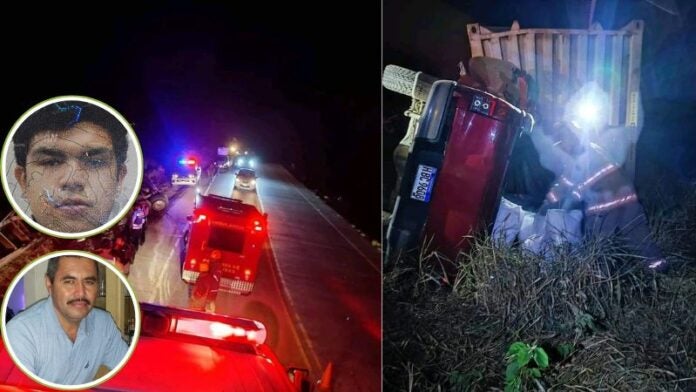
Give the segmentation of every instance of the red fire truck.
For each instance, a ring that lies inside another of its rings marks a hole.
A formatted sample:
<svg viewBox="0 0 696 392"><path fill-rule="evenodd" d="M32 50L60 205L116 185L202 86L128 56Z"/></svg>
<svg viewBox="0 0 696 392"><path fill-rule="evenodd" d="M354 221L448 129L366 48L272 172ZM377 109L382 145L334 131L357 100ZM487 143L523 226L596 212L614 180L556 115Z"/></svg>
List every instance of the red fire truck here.
<svg viewBox="0 0 696 392"><path fill-rule="evenodd" d="M197 201L193 216L189 216L189 228L185 236L185 254L182 267L182 279L188 283L194 284L202 272L209 271L210 263L218 261L222 263L222 275L219 290L236 294L249 295L253 289L257 274L258 264L267 236L267 214L259 212L253 205L245 204L239 200L213 195L197 195Z"/></svg>

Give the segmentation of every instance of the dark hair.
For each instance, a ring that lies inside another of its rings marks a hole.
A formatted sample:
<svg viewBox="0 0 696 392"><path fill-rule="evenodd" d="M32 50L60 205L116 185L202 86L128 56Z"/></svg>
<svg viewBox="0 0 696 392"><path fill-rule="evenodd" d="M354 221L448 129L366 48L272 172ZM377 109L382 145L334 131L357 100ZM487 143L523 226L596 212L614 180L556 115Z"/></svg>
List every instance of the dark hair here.
<svg viewBox="0 0 696 392"><path fill-rule="evenodd" d="M59 260L63 257L73 257L90 260L94 262L97 273L97 281L99 278L99 272L98 263L96 260L82 256L75 255L73 256L64 255L55 257L49 259L46 275L49 279L52 284L59 266Z"/></svg>
<svg viewBox="0 0 696 392"><path fill-rule="evenodd" d="M116 160L117 169L120 170L126 159L128 147L127 131L123 124L113 115L101 107L83 101L64 101L46 106L36 111L22 122L13 138L15 158L19 166L25 167L31 141L36 135L46 132L65 132L76 124L83 122L91 122L105 129L110 136Z"/></svg>

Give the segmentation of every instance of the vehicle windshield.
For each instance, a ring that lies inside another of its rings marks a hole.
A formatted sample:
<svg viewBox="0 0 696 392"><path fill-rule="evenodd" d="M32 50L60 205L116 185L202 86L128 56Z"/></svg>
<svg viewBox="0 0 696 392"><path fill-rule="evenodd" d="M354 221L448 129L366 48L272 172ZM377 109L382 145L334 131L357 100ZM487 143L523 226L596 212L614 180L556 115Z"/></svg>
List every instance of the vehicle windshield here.
<svg viewBox="0 0 696 392"><path fill-rule="evenodd" d="M252 170L244 169L240 169L237 175L237 176L244 177L255 177L255 172Z"/></svg>

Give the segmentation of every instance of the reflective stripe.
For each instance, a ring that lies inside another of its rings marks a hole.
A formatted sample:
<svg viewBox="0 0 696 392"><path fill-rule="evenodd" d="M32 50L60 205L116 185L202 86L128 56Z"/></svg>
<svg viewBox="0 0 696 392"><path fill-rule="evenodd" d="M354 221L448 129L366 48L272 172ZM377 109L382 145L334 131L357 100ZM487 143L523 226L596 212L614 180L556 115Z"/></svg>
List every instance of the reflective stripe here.
<svg viewBox="0 0 696 392"><path fill-rule="evenodd" d="M597 181L601 178L619 169L617 165L609 164L608 165L599 170L577 187L577 190L581 192L585 188L591 185Z"/></svg>
<svg viewBox="0 0 696 392"><path fill-rule="evenodd" d="M582 200L582 196L581 195L577 190L573 190L572 193L578 200Z"/></svg>
<svg viewBox="0 0 696 392"><path fill-rule="evenodd" d="M561 182L562 182L566 185L570 187L573 187L574 185L575 184L565 177L566 176L561 175L560 178Z"/></svg>
<svg viewBox="0 0 696 392"><path fill-rule="evenodd" d="M653 269L659 269L666 265L667 261L663 258L661 258L656 260L650 261L648 263L648 268Z"/></svg>
<svg viewBox="0 0 696 392"><path fill-rule="evenodd" d="M558 198L555 194L553 190L551 191L549 191L547 195L547 199L549 199L549 201L554 202L552 203L558 202Z"/></svg>
<svg viewBox="0 0 696 392"><path fill-rule="evenodd" d="M630 202L637 201L637 196L634 192L632 194L612 200L608 202L593 205L588 207L585 211L590 214L598 213L613 209Z"/></svg>

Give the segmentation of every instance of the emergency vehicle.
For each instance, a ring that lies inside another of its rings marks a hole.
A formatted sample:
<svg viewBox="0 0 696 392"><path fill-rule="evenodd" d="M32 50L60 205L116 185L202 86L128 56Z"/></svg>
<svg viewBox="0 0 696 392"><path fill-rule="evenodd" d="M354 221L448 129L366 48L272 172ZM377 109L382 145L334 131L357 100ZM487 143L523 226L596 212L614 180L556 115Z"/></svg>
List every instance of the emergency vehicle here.
<svg viewBox="0 0 696 392"><path fill-rule="evenodd" d="M267 235L267 214L262 214L252 205L242 203L240 200L227 198L215 195L197 195L197 201L193 216L188 217L189 225L185 238L185 254L182 267L182 279L193 285L202 271L208 271L210 262L218 259L222 264L222 276L219 291L246 295L251 293L256 279L258 264Z"/></svg>
<svg viewBox="0 0 696 392"><path fill-rule="evenodd" d="M92 390L119 391L196 391L200 390L231 391L275 391L284 392L329 391L331 387L324 389L311 385L308 369L284 367L265 341L267 334L265 326L259 321L150 304L141 302L141 330L136 348L125 366L110 379ZM28 391L53 390L39 384L23 373L13 362L0 340L0 391Z"/></svg>
<svg viewBox="0 0 696 392"><path fill-rule="evenodd" d="M195 186L198 182L200 178L201 173L201 169L198 162L195 158L182 158L179 162L179 168L176 172L172 174L171 181L173 186L182 185Z"/></svg>

